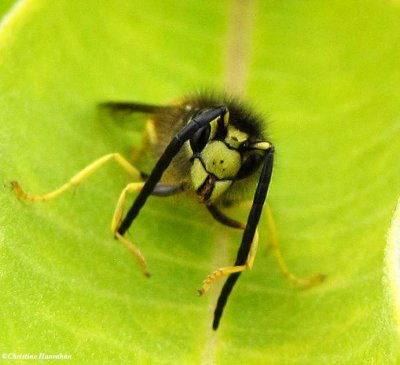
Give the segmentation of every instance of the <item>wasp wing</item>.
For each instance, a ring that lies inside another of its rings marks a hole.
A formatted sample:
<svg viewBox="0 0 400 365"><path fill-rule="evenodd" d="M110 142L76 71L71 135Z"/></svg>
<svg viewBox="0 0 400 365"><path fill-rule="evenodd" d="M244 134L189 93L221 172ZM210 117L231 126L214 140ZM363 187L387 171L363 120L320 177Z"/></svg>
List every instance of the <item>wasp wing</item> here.
<svg viewBox="0 0 400 365"><path fill-rule="evenodd" d="M99 103L99 107L110 111L111 112L120 112L132 114L135 113L141 113L152 114L163 111L163 110L167 110L171 109L171 106L167 106L151 104L139 103L134 102L116 101L107 101Z"/></svg>

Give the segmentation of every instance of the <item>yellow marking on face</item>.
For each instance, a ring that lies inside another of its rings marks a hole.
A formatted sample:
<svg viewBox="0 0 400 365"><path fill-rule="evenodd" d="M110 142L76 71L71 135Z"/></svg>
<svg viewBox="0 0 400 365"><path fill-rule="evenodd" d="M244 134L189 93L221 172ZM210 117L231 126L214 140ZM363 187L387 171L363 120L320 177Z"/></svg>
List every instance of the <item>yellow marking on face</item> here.
<svg viewBox="0 0 400 365"><path fill-rule="evenodd" d="M231 180L223 180L221 181L217 181L215 182L213 190L209 199L209 201L213 201L217 199L220 196L231 186L232 182Z"/></svg>
<svg viewBox="0 0 400 365"><path fill-rule="evenodd" d="M248 134L239 130L236 128L232 126L228 126L227 133L225 140L225 141L229 146L233 148L237 148L244 142L248 139Z"/></svg>
<svg viewBox="0 0 400 365"><path fill-rule="evenodd" d="M212 141L206 145L201 154L204 163L207 171L215 175L219 179L235 177L241 166L241 157L239 152L235 150L230 149L226 146L224 142L220 141Z"/></svg>
<svg viewBox="0 0 400 365"><path fill-rule="evenodd" d="M228 179L235 176L241 164L240 154L237 151L228 149L224 143L220 141L214 141L206 146L205 150L201 153L201 157L204 162L204 166L198 157L194 159L191 169L191 179L194 190L197 191L205 182L210 174L215 175L219 179ZM233 182L232 180L216 180L213 187L209 201L214 201L219 197L230 187ZM226 159L227 163L223 162L221 164L221 156ZM217 153L219 151L222 153Z"/></svg>
<svg viewBox="0 0 400 365"><path fill-rule="evenodd" d="M267 150L272 146L271 143L263 141L264 142L258 142L251 145L251 148L261 150Z"/></svg>
<svg viewBox="0 0 400 365"><path fill-rule="evenodd" d="M209 140L211 140L216 136L218 129L218 123L219 117L217 117L217 118L212 121L211 120L210 127L211 127Z"/></svg>
<svg viewBox="0 0 400 365"><path fill-rule="evenodd" d="M199 159L195 158L197 159L194 159L193 164L191 168L191 179L194 190L196 190L203 184L206 179L208 175Z"/></svg>
<svg viewBox="0 0 400 365"><path fill-rule="evenodd" d="M230 117L229 112L230 111L226 111L226 113L224 115L223 119L225 127L228 126L229 120L229 115Z"/></svg>

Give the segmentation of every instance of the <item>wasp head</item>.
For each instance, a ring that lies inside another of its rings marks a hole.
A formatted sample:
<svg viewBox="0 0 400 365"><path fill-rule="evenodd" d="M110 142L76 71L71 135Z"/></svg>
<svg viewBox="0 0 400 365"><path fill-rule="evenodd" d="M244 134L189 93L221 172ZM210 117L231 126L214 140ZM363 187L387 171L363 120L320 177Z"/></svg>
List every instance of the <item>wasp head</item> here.
<svg viewBox="0 0 400 365"><path fill-rule="evenodd" d="M265 152L270 146L270 144L261 140L259 136L254 136L248 131L242 130L239 123L231 124L229 113L227 110L224 114L218 117L205 126L196 131L188 143L192 154L191 161L191 179L193 187L199 197L201 202L207 203L211 203L219 198L237 181L245 178L253 174L260 166L265 156ZM204 109L197 112L196 116L203 112L208 109Z"/></svg>

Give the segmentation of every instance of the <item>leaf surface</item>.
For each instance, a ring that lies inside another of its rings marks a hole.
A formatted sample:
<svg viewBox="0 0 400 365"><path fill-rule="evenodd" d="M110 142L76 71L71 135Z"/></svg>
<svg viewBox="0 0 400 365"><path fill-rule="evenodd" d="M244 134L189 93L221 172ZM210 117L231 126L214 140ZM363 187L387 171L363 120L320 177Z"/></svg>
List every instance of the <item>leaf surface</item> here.
<svg viewBox="0 0 400 365"><path fill-rule="evenodd" d="M178 5L171 1L73 1L27 0L19 5L0 27L0 176L2 182L0 228L0 353L71 354L73 363L214 364L393 364L400 360L395 279L390 261L393 251L387 249L386 268L384 258L387 233L400 191L400 173L398 152L400 148L399 69L400 8L398 2L362 1L343 2L281 1L257 2L249 9L252 29L246 76L246 96L269 121L267 130L278 151L269 200L276 218L282 248L291 270L302 277L322 272L327 275L326 283L308 290L299 290L283 279L268 250L265 222L260 225L261 243L253 271L243 274L229 301L218 333L211 332L212 312L218 292L217 285L203 298L196 297L196 290L208 272L233 262L241 235L215 223L202 207L183 198L151 198L132 228L130 236L146 256L153 275L151 279L144 278L131 254L113 239L109 227L116 200L121 190L131 179L112 162L79 187L50 202L33 204L18 201L9 188L10 180L18 180L28 192L41 194L58 186L91 161L113 151L129 156L132 146L139 144L142 121L131 129L99 114L95 104L104 100L128 100L164 104L202 86L221 88L226 81L232 3L185 1ZM246 212L234 211L234 215L245 217Z"/></svg>

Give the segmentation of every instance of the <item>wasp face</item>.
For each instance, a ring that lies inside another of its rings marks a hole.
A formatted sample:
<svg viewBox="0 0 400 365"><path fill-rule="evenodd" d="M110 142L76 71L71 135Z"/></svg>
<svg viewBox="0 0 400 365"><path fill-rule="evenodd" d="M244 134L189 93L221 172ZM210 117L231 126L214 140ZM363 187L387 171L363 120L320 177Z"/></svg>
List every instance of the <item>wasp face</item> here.
<svg viewBox="0 0 400 365"><path fill-rule="evenodd" d="M224 116L219 117L214 120L208 125L200 129L194 134L189 143L192 154L191 178L193 187L200 198L201 202L212 202L219 198L236 180L247 177L257 170L261 163L265 154L265 150L258 150L255 146L261 142L250 142L252 137L229 123L229 112L226 112Z"/></svg>

